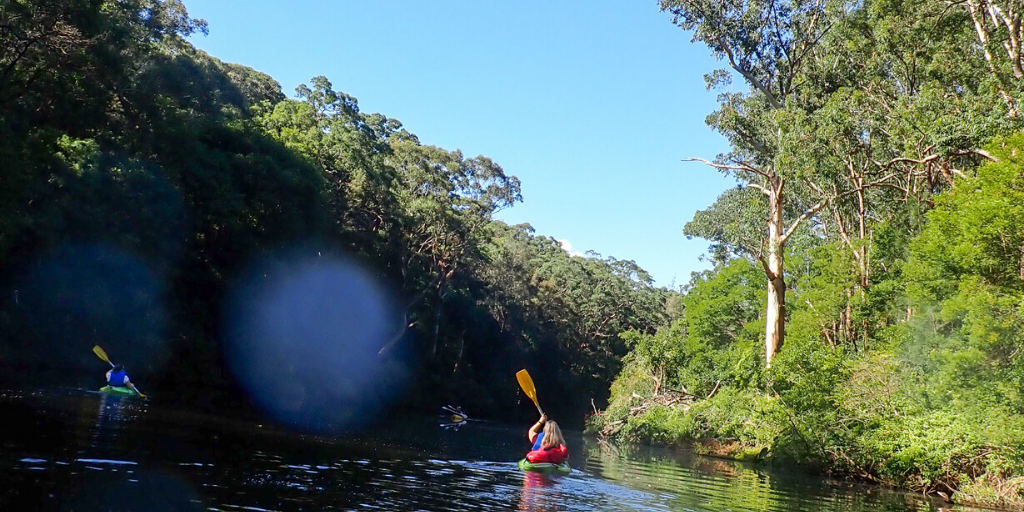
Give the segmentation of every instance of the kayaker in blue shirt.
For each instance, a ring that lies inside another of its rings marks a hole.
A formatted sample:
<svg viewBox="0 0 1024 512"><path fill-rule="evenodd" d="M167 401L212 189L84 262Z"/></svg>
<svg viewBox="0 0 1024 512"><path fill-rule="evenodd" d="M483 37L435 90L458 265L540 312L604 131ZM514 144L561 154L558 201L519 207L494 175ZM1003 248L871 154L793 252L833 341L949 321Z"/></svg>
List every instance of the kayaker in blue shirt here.
<svg viewBox="0 0 1024 512"><path fill-rule="evenodd" d="M533 445L531 451L539 450L545 435L542 430L545 424L548 420L547 414L542 414L541 418L529 429L528 436L529 440L533 442Z"/></svg>
<svg viewBox="0 0 1024 512"><path fill-rule="evenodd" d="M126 387L137 393L139 392L130 381L122 365L116 365L106 373L107 383L111 386L115 386Z"/></svg>
<svg viewBox="0 0 1024 512"><path fill-rule="evenodd" d="M564 462L568 456L568 451L561 431L556 422L548 420L547 414L542 414L540 420L531 427L528 433L528 437L534 444L526 459L533 463L546 462L557 464Z"/></svg>

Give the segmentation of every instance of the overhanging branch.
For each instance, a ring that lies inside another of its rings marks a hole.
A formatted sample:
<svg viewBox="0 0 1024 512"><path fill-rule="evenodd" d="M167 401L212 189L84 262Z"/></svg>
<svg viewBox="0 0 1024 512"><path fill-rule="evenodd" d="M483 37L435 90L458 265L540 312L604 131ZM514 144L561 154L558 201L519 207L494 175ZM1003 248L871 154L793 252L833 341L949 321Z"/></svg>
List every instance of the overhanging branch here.
<svg viewBox="0 0 1024 512"><path fill-rule="evenodd" d="M766 179L770 179L769 174L754 167L744 164L724 164L713 162L702 158L694 157L683 159L683 161L697 161L720 170L729 170L744 171L753 173L763 177Z"/></svg>

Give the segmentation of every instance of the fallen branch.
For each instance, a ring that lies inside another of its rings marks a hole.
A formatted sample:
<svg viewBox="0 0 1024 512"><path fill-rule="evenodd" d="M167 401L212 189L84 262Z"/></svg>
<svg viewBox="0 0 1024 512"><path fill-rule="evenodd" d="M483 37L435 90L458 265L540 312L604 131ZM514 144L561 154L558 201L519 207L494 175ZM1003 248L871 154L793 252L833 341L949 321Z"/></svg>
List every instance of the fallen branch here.
<svg viewBox="0 0 1024 512"><path fill-rule="evenodd" d="M718 380L715 386L708 396L707 395L706 399L710 399L715 393L719 388L721 380Z"/></svg>

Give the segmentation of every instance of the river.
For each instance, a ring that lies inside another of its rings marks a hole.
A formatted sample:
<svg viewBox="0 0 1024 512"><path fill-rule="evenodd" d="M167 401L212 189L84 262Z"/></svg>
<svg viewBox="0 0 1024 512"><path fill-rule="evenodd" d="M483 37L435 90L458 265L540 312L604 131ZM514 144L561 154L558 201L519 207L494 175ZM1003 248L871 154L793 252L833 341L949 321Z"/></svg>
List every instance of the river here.
<svg viewBox="0 0 1024 512"><path fill-rule="evenodd" d="M804 476L665 449L619 447L566 431L574 471L566 477L552 477L520 472L515 462L526 450L525 426L472 421L459 428L441 428L436 418L412 418L383 425L357 435L314 436L274 429L252 422L153 406L146 401L77 390L0 393L0 417L5 424L0 464L0 510L113 511L337 511L362 510L401 511L746 511L802 510L823 511L892 511L952 510L948 506L910 494Z"/></svg>

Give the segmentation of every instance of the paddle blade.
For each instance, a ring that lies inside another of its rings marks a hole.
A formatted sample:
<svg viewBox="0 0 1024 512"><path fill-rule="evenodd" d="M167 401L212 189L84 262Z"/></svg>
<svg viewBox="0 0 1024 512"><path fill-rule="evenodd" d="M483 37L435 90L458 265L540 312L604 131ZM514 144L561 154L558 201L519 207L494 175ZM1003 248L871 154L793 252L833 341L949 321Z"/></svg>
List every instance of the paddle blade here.
<svg viewBox="0 0 1024 512"><path fill-rule="evenodd" d="M520 385L524 392L535 404L539 409L539 404L537 399L536 390L532 379L527 370L524 369L517 372L516 377Z"/></svg>
<svg viewBox="0 0 1024 512"><path fill-rule="evenodd" d="M93 352L102 360L108 363L112 364L108 356L105 352L100 346L97 345L93 347Z"/></svg>

